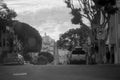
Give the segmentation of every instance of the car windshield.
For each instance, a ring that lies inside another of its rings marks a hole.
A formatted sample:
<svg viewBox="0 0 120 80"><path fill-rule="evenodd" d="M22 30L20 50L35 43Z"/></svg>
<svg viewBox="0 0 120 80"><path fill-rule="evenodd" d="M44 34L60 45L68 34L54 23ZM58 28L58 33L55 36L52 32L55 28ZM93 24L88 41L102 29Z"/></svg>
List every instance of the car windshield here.
<svg viewBox="0 0 120 80"><path fill-rule="evenodd" d="M85 51L82 50L82 48L74 48L76 49L72 51L72 54L85 54Z"/></svg>

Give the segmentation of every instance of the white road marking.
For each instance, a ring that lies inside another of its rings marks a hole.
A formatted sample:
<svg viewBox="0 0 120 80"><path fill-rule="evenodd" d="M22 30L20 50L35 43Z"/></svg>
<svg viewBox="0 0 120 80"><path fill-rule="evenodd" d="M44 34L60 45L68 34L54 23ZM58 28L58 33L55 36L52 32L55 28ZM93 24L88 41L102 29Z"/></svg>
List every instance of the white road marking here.
<svg viewBox="0 0 120 80"><path fill-rule="evenodd" d="M13 73L13 76L23 76L27 75L27 73Z"/></svg>

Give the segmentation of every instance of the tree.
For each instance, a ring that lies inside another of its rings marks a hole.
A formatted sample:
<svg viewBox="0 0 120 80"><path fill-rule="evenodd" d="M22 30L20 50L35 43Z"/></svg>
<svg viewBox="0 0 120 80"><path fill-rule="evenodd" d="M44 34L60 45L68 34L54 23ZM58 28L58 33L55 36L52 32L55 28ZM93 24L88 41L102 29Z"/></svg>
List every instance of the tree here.
<svg viewBox="0 0 120 80"><path fill-rule="evenodd" d="M86 41L88 36L88 32L87 27L80 27L82 28L72 29L71 29L66 32L60 36L60 38L57 43L58 43L58 47L61 48L70 50L70 51L77 46L77 45L82 46L82 43L83 45ZM78 45L78 43L79 43L79 44Z"/></svg>
<svg viewBox="0 0 120 80"><path fill-rule="evenodd" d="M2 33L1 35L2 32L6 32L8 27L10 29L11 25L12 25L13 17L14 19L17 15L15 11L7 7L7 6L4 2L3 4L3 0L1 0L0 5L0 39L1 37ZM11 40L8 40L11 46L11 42L13 41L13 39L9 38L12 36L13 38L14 34L13 32L12 34L11 33L9 29L8 32L9 33L12 35L10 35L9 36L8 35L9 39L11 39ZM12 43L12 45L13 45L13 44Z"/></svg>
<svg viewBox="0 0 120 80"><path fill-rule="evenodd" d="M11 50L11 51L15 51L13 49L13 47L16 47L17 49L18 45L22 45L22 50L20 50L24 52L21 54L23 55L25 59L26 56L26 60L29 60L30 58L28 54L26 53L31 52L40 52L42 44L42 39L39 33L36 29L29 25L30 24L24 23L13 19L17 16L17 15L15 11L11 9L9 9L5 3L1 2L0 5L0 30L5 31L8 30L5 28L10 27L8 28L14 31L9 31L10 35L11 36L7 36L9 37L9 42ZM1 37L1 31L0 32L0 39ZM16 43L14 44L13 42L15 41ZM18 35L17 36L17 37L14 36Z"/></svg>
<svg viewBox="0 0 120 80"><path fill-rule="evenodd" d="M95 43L98 43L99 47L99 53L101 57L100 60L100 64L102 61L102 56L101 52L102 53L106 52L104 51L103 50L105 46L105 43L108 37L109 31L109 25L108 27L105 25L108 25L111 15L115 14L118 9L115 5L116 5L116 0L65 0L65 2L67 5L67 7L71 9L71 14L74 16L71 21L72 21L73 24L78 24L83 25L89 27L89 34L91 41L92 44L95 45ZM85 24L83 19L87 19L89 21L89 25L87 25Z"/></svg>
<svg viewBox="0 0 120 80"><path fill-rule="evenodd" d="M15 11L11 9L8 8L6 4L1 2L0 5L0 38L1 36L1 30L6 31L6 27L10 27L12 23L12 19L16 17L17 15Z"/></svg>
<svg viewBox="0 0 120 80"><path fill-rule="evenodd" d="M17 35L19 40L21 40L22 43L24 48L23 50L27 52L39 52L41 49L42 42L42 38L38 31L34 28L28 24L23 22L18 21L14 21L12 26L14 30L16 35Z"/></svg>
<svg viewBox="0 0 120 80"><path fill-rule="evenodd" d="M11 42L13 42L13 39L10 38L12 36L13 38L13 34L10 33L10 31L8 31L7 30L8 26L10 29L10 27L12 23L13 17L14 19L17 15L15 11L7 7L7 6L4 2L3 4L3 0L1 0L0 3L0 47L2 42L1 41L1 37L2 33L7 31L8 34L9 33L12 35L7 35L5 36L10 37L7 39L10 44L9 43L10 48L9 52L10 51L12 50L11 46ZM5 52L3 51L0 57L1 57L1 62L3 59L3 58L7 56L7 52L3 53ZM13 44L12 43L12 45L13 45Z"/></svg>
<svg viewBox="0 0 120 80"><path fill-rule="evenodd" d="M19 40L21 41L22 46L23 50L22 48L23 52L23 56L27 58L29 52L40 52L41 51L42 43L42 38L38 31L30 25L26 23L14 20L12 23L12 26L16 35L17 35ZM29 60L28 58L27 60Z"/></svg>
<svg viewBox="0 0 120 80"><path fill-rule="evenodd" d="M13 10L8 8L6 4L4 3L0 3L0 26L2 27L6 25L9 26L12 20L13 19L17 16L16 12Z"/></svg>
<svg viewBox="0 0 120 80"><path fill-rule="evenodd" d="M1 30L6 31L6 27L10 27L12 23L13 17L14 19L17 15L15 11L11 9L9 9L5 3L1 2L0 3L0 32L1 34ZM0 37L1 39L1 35L0 33Z"/></svg>

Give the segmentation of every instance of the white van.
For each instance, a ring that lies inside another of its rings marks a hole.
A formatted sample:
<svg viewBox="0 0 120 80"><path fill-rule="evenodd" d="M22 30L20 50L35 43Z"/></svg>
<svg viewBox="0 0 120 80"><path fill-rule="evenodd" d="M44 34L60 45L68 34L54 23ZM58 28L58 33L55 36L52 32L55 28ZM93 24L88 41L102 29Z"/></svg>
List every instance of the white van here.
<svg viewBox="0 0 120 80"><path fill-rule="evenodd" d="M83 49L78 47L74 49L71 53L69 60L70 60L70 64L75 64L73 63L78 64L83 64L84 63L85 65L86 61L86 54L84 50L81 50Z"/></svg>

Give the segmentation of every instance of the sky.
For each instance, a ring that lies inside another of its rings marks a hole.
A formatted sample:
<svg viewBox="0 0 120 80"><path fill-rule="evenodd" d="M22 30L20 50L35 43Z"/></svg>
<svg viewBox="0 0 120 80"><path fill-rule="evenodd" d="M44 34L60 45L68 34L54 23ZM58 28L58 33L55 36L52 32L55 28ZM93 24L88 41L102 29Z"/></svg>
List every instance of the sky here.
<svg viewBox="0 0 120 80"><path fill-rule="evenodd" d="M4 1L10 9L16 10L14 11L17 12L18 16L17 15L16 19L22 22L28 23L29 24L38 30L42 36L46 33L48 35L52 38L56 40L60 39L59 38L59 35L67 31L72 28L76 28L80 27L79 25L75 25L71 23L71 20L73 16L70 13L71 10L67 8L65 2L64 4L64 0L4 0Z"/></svg>

